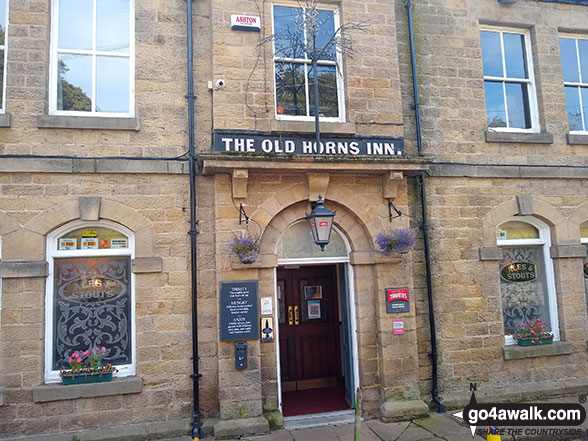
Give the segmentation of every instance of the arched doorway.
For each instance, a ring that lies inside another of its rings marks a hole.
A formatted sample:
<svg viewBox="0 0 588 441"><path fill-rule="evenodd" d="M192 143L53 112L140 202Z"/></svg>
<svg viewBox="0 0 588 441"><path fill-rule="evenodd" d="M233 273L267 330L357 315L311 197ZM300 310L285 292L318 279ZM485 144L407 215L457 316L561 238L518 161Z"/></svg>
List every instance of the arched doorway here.
<svg viewBox="0 0 588 441"><path fill-rule="evenodd" d="M276 304L278 308L278 362L281 397L280 403L282 412L285 417L347 410L354 406L354 390L358 383L357 348L355 337L355 312L353 296L353 282L349 259L350 246L344 234L334 225L330 244L326 246L324 252L314 243L311 232L306 221L300 220L290 225L281 236L276 246L278 265L276 272Z"/></svg>

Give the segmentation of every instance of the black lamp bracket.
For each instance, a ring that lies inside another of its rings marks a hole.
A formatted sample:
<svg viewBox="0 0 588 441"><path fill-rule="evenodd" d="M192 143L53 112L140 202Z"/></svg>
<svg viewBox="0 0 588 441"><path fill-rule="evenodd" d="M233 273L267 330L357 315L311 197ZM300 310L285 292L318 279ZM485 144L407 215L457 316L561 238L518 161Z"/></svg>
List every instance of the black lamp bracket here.
<svg viewBox="0 0 588 441"><path fill-rule="evenodd" d="M249 221L249 218L246 213L242 203L240 203L239 212L239 225L241 225L243 221L244 220L247 225Z"/></svg>
<svg viewBox="0 0 588 441"><path fill-rule="evenodd" d="M391 223L393 219L398 218L402 216L402 212L398 209L395 206L391 200L389 198L388 202L389 216L389 220ZM393 214L393 210L396 214L396 215Z"/></svg>

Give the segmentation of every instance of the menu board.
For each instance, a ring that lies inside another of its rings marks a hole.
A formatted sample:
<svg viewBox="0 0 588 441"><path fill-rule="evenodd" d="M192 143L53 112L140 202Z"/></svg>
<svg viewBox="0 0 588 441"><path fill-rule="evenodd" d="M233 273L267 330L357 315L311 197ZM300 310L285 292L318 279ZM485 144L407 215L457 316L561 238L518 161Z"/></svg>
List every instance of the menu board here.
<svg viewBox="0 0 588 441"><path fill-rule="evenodd" d="M258 280L244 280L242 281L225 281L220 283L220 291L221 341L255 339L259 338Z"/></svg>

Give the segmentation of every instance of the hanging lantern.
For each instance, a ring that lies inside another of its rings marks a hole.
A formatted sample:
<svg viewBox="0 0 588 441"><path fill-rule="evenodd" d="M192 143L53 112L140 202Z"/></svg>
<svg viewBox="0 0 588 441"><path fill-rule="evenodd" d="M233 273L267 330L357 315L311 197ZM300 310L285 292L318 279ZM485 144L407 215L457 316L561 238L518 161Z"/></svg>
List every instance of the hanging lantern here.
<svg viewBox="0 0 588 441"><path fill-rule="evenodd" d="M311 213L306 213L306 217L309 223L313 236L314 242L321 247L321 250L324 251L324 247L329 243L332 229L333 221L336 211L332 211L324 207L324 202L322 199L322 195L318 195L318 201L313 206Z"/></svg>

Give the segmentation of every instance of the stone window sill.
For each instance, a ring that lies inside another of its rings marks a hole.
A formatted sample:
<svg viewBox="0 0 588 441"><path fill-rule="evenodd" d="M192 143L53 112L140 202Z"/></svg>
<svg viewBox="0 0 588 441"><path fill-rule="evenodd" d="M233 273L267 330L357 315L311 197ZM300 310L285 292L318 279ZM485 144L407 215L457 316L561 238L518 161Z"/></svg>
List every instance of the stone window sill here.
<svg viewBox="0 0 588 441"><path fill-rule="evenodd" d="M315 133L315 121L302 121L280 120L271 120L271 132L288 133ZM356 135L356 128L355 123L325 122L320 122L320 127L321 133L348 135Z"/></svg>
<svg viewBox="0 0 588 441"><path fill-rule="evenodd" d="M573 346L571 342L564 341L560 341L547 345L529 346L507 345L502 347L503 360L507 360L527 358L532 358L544 356L550 356L571 354L573 351Z"/></svg>
<svg viewBox="0 0 588 441"><path fill-rule="evenodd" d="M45 129L74 129L107 130L140 131L140 119L136 118L104 117L78 116L48 115L39 115L37 118L37 127Z"/></svg>
<svg viewBox="0 0 588 441"><path fill-rule="evenodd" d="M0 114L0 128L10 128L11 126L11 114L9 113L3 113L5 114Z"/></svg>
<svg viewBox="0 0 588 441"><path fill-rule="evenodd" d="M142 389L142 378L135 376L133 377L124 377L114 378L111 382L69 385L62 385L61 383L37 385L33 387L33 402L44 402L57 401L81 398L85 398L116 395L141 393Z"/></svg>
<svg viewBox="0 0 588 441"><path fill-rule="evenodd" d="M516 143L548 144L553 144L553 135L550 133L518 133L512 132L490 131L486 131L485 134L486 142Z"/></svg>
<svg viewBox="0 0 588 441"><path fill-rule="evenodd" d="M567 133L566 138L567 136L567 143L571 145L588 145L588 134L575 134Z"/></svg>

